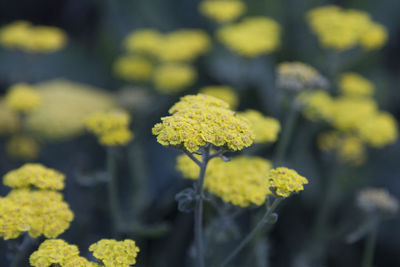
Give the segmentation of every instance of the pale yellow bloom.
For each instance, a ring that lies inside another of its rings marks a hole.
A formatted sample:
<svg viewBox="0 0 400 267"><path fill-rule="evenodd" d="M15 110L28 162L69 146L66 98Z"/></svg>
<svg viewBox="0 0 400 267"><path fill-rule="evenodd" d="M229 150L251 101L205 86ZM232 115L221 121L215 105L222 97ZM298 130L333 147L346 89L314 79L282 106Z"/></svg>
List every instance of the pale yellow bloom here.
<svg viewBox="0 0 400 267"><path fill-rule="evenodd" d="M253 132L255 136L254 143L261 143L274 142L278 139L278 135L281 129L279 121L271 117L264 116L263 114L255 110L247 110L244 112L240 112L239 115L247 119L251 126Z"/></svg>
<svg viewBox="0 0 400 267"><path fill-rule="evenodd" d="M342 94L350 96L370 96L373 94L374 90L374 86L371 82L360 75L356 73L350 72L346 73L344 73L340 76L339 83L339 87L341 91Z"/></svg>
<svg viewBox="0 0 400 267"><path fill-rule="evenodd" d="M203 0L199 5L199 9L200 13L209 18L219 23L225 23L230 22L236 19L243 14L246 10L246 6L242 1L236 0Z"/></svg>
<svg viewBox="0 0 400 267"><path fill-rule="evenodd" d="M114 72L117 76L125 80L130 81L146 81L150 80L152 73L153 69L153 65L150 60L146 59L145 57L139 56L124 56L119 58L115 61L113 66Z"/></svg>
<svg viewBox="0 0 400 267"><path fill-rule="evenodd" d="M153 75L153 80L156 90L163 93L175 93L180 92L186 89L196 82L197 76L196 70L192 66L184 64L171 63L167 63L160 66L156 69Z"/></svg>
<svg viewBox="0 0 400 267"><path fill-rule="evenodd" d="M231 109L235 109L238 105L239 101L238 95L235 93L231 87L222 85L220 86L206 86L201 88L199 92L208 95L213 96L224 101L229 104L229 105Z"/></svg>
<svg viewBox="0 0 400 267"><path fill-rule="evenodd" d="M9 88L5 98L6 103L12 110L25 113L31 112L36 109L41 105L42 101L40 95L37 91L36 88L24 83L19 83L14 85Z"/></svg>

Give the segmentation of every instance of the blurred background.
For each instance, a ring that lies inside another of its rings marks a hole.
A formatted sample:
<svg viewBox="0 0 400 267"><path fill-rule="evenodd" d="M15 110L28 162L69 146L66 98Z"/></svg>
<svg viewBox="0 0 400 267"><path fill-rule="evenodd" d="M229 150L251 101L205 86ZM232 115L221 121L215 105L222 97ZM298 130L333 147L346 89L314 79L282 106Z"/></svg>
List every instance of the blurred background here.
<svg viewBox="0 0 400 267"><path fill-rule="evenodd" d="M193 65L198 73L198 80L184 91L173 94L159 93L146 83L126 82L115 75L113 64L124 52L123 41L130 32L143 28L150 28L165 32L186 28L202 29L212 36L216 26L198 12L199 0L108 0L12 1L0 0L0 27L17 20L25 20L38 25L56 26L64 30L68 37L67 45L61 50L50 54L24 54L19 51L0 48L0 99L4 97L9 87L18 82L27 82L49 92L54 88L65 88L66 100L76 104L69 106L79 108L81 97L93 98L91 105L98 105L95 95L79 96L80 89L98 92L130 111L135 139L126 146L117 148L117 155L120 198L124 221L117 234L111 229L108 208L106 182L106 148L100 145L94 137L82 131L72 137L40 139L40 154L36 161L65 173L67 177L64 195L76 216L70 227L61 237L80 247L82 256L88 256L87 247L101 238L126 237L133 238L141 249L136 266L191 266L192 214L179 213L174 194L191 185L175 169L175 158L180 152L160 146L150 130L182 95L197 93L199 88L206 85L229 85L235 88L240 100L238 110L255 109L278 119L283 124L285 115L274 80L275 65L284 61L302 61L314 67L324 76L331 80L331 54L320 47L305 18L307 11L318 6L330 4L367 11L373 19L387 27L389 39L382 49L365 53L350 51L335 59L340 72L351 71L360 73L375 85L375 99L380 109L387 111L400 120L400 53L400 2L395 0L374 1L370 0L327 1L305 0L246 0L247 16L269 16L281 25L281 45L276 52L246 61L217 49L210 55L199 58ZM368 149L368 160L361 166L346 166L321 153L315 145L316 134L323 127L300 116L283 163L295 169L311 181L304 192L289 199L279 209L279 220L270 230L269 238L260 246L253 246L243 252L237 262L238 266L360 266L364 243L363 238L351 244L344 237L357 229L357 221L362 217L355 210L355 195L363 186L385 187L395 198L400 199L400 142L380 149ZM331 238L320 253L321 265L308 265L310 256L302 250L311 240L313 221L324 193L320 187L324 182L323 172L330 168L337 171L339 187L334 194L334 207L329 219L332 227L325 231L345 233ZM400 218L398 215L380 224L376 250L375 266L400 266ZM0 141L0 176L20 166L26 161L10 157L6 150L7 136L1 136ZM253 207L245 210L231 231L246 232L250 224L249 218L257 212ZM276 145L271 144L256 150L257 155L271 159ZM0 240L0 266L7 266L6 243ZM68 123L69 118L64 114L54 125ZM9 190L1 185L0 192L4 196ZM212 214L211 208L206 207L206 215Z"/></svg>

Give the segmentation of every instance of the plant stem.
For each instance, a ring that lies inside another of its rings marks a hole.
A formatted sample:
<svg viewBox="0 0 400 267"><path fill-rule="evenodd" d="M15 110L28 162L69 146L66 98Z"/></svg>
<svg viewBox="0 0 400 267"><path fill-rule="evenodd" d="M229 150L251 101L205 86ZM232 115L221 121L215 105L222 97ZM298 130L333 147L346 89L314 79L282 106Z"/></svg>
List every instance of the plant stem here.
<svg viewBox="0 0 400 267"><path fill-rule="evenodd" d="M196 254L198 262L198 267L205 267L204 252L203 239L203 228L202 224L203 218L203 210L204 188L204 182L206 170L207 165L210 158L210 147L205 147L202 152L202 160L200 166L200 171L199 176L197 182L197 198L195 210L194 223L194 229L195 233L194 234L195 240Z"/></svg>
<svg viewBox="0 0 400 267"><path fill-rule="evenodd" d="M13 267L20 267L27 266L28 262L28 259L32 249L36 242L36 239L31 238L28 234L26 234L22 242L18 248L18 251L14 257L12 261L10 266Z"/></svg>
<svg viewBox="0 0 400 267"><path fill-rule="evenodd" d="M298 113L294 104L293 101L290 101L288 114L287 115L284 126L282 135L279 140L277 147L275 159L275 164L281 164L283 160L287 150L289 143L290 138L294 129L298 115Z"/></svg>
<svg viewBox="0 0 400 267"><path fill-rule="evenodd" d="M107 171L109 176L108 189L109 206L111 215L112 227L113 232L115 235L118 231L119 217L118 192L118 186L116 169L116 163L115 154L114 156L115 151L112 147L108 147L107 150Z"/></svg>
<svg viewBox="0 0 400 267"><path fill-rule="evenodd" d="M228 263L235 258L240 251L246 246L257 233L257 232L261 230L262 228L266 223L266 222L278 205L282 199L282 198L277 197L274 201L271 206L266 212L262 218L258 223L254 229L244 238L241 242L231 253L223 262L220 266L221 267L227 266Z"/></svg>
<svg viewBox="0 0 400 267"><path fill-rule="evenodd" d="M376 241L377 235L377 226L374 224L371 229L367 237L367 238L364 251L363 259L362 263L362 267L372 267L373 265L373 259Z"/></svg>

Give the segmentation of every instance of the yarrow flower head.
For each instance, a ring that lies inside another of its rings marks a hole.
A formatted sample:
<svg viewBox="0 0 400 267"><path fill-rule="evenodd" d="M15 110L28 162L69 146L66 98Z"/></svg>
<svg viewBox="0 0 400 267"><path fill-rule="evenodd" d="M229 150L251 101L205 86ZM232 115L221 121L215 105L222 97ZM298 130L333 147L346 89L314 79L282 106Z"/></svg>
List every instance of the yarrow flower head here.
<svg viewBox="0 0 400 267"><path fill-rule="evenodd" d="M297 101L304 107L303 111L303 115L310 120L314 121L323 120L327 120L332 117L333 109L333 104L334 100L326 91L320 90L316 90L312 91L306 91L298 95Z"/></svg>
<svg viewBox="0 0 400 267"><path fill-rule="evenodd" d="M36 159L39 157L40 147L38 143L35 139L30 136L26 135L14 135L7 141L6 148L7 155L15 159L27 161Z"/></svg>
<svg viewBox="0 0 400 267"><path fill-rule="evenodd" d="M281 128L279 121L273 118L264 116L263 114L255 110L246 110L246 111L238 113L238 115L245 118L250 122L250 124L253 132L255 136L254 143L261 143L274 142L277 140L279 132L280 132Z"/></svg>
<svg viewBox="0 0 400 267"><path fill-rule="evenodd" d="M127 112L120 110L113 110L108 112L97 112L92 114L87 117L86 122L86 126L89 131L93 133L99 138L99 142L104 145L109 146L124 145L130 141L133 137L132 133L128 128L130 121L130 116Z"/></svg>
<svg viewBox="0 0 400 267"><path fill-rule="evenodd" d="M162 122L155 125L152 130L154 135L157 135L157 140L161 145L183 148L190 152L194 152L198 151L200 147L211 144L217 147L222 147L233 151L240 150L251 145L254 139L254 136L246 119L240 117L230 110L227 103L214 97L201 94L196 95L189 95L184 97L169 110L170 116L161 118Z"/></svg>
<svg viewBox="0 0 400 267"><path fill-rule="evenodd" d="M156 90L163 93L175 93L180 92L186 89L190 86L196 81L197 77L197 72L192 66L185 64L170 63L168 64L164 64L156 68L153 74L153 80Z"/></svg>
<svg viewBox="0 0 400 267"><path fill-rule="evenodd" d="M235 24L227 25L220 28L217 32L217 37L221 43L222 43L234 52L242 56L252 58L273 52L280 46L280 27L278 23L271 19L266 17L247 17Z"/></svg>
<svg viewBox="0 0 400 267"><path fill-rule="evenodd" d="M206 86L201 88L199 92L202 94L209 95L215 97L224 101L229 104L229 105L231 109L235 109L238 105L239 101L238 96L233 90L231 87L227 86L219 85L221 86Z"/></svg>
<svg viewBox="0 0 400 267"><path fill-rule="evenodd" d="M12 86L8 91L5 98L6 103L11 109L15 111L27 113L32 111L36 109L40 106L41 102L41 98L39 94L34 87L23 83L19 83Z"/></svg>
<svg viewBox="0 0 400 267"><path fill-rule="evenodd" d="M280 197L289 197L292 193L296 193L304 189L303 185L308 184L308 180L304 177L300 175L294 170L283 167L280 167L270 170L268 178L270 185L270 190L276 195Z"/></svg>
<svg viewBox="0 0 400 267"><path fill-rule="evenodd" d="M365 188L358 193L357 200L357 204L359 208L366 212L371 213L378 213L390 215L394 214L398 212L399 206L398 200L393 197L387 190L379 188Z"/></svg>
<svg viewBox="0 0 400 267"><path fill-rule="evenodd" d="M340 76L339 83L339 88L342 94L349 96L359 97L366 96L370 96L373 94L374 90L374 85L369 81L360 75L356 73L350 72L346 73L344 73Z"/></svg>
<svg viewBox="0 0 400 267"><path fill-rule="evenodd" d="M124 56L117 59L114 64L113 68L116 75L121 78L128 81L141 81L141 82L150 80L152 73L153 69L153 65L150 60L142 56Z"/></svg>
<svg viewBox="0 0 400 267"><path fill-rule="evenodd" d="M219 197L225 202L234 204L238 206L245 207L252 205L262 205L268 195L272 195L269 189L269 182L266 176L272 166L271 162L260 157L253 157L239 156L234 158L230 161L226 162L219 158L209 162L206 172L204 183L205 189ZM190 179L198 179L199 167L190 158L185 155L180 155L177 159L177 169L182 172L183 176Z"/></svg>
<svg viewBox="0 0 400 267"><path fill-rule="evenodd" d="M128 267L135 264L137 255L140 249L136 246L135 241L128 239L123 240L125 241L118 241L111 239L103 239L89 246L89 251L93 251L93 256L102 262L105 266L109 266Z"/></svg>
<svg viewBox="0 0 400 267"><path fill-rule="evenodd" d="M278 65L277 72L277 85L279 88L286 89L290 91L295 91L297 92L306 89L325 89L329 86L328 82L317 70L310 66L301 62L283 62Z"/></svg>
<svg viewBox="0 0 400 267"><path fill-rule="evenodd" d="M49 190L60 190L64 188L65 175L53 169L45 167L41 164L36 164L28 163L17 169L9 172L3 177L3 181L4 185L14 188L27 188L34 187L38 189Z"/></svg>
<svg viewBox="0 0 400 267"><path fill-rule="evenodd" d="M31 53L49 53L56 52L64 46L67 40L66 32L58 28L49 26L33 26L30 22L24 21L15 21L5 26L0 29L0 44L7 48L16 49Z"/></svg>
<svg viewBox="0 0 400 267"><path fill-rule="evenodd" d="M209 18L216 21L218 23L225 23L230 22L236 19L243 14L246 10L246 6L242 1L236 0L204 0L199 4L199 9L200 13Z"/></svg>

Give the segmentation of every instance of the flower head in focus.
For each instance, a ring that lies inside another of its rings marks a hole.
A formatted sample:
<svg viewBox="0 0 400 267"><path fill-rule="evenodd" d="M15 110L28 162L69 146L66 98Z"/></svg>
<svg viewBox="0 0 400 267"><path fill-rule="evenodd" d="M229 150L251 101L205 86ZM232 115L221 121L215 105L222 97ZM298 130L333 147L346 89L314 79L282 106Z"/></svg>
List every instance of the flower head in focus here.
<svg viewBox="0 0 400 267"><path fill-rule="evenodd" d="M239 101L238 96L233 90L230 86L224 86L220 85L222 86L206 86L200 89L199 93L212 96L222 100L229 104L229 105L231 109L235 109L238 105Z"/></svg>
<svg viewBox="0 0 400 267"><path fill-rule="evenodd" d="M304 177L300 175L294 170L283 167L280 167L270 170L268 177L269 182L271 191L276 195L282 197L289 197L292 193L296 193L304 189L303 185L308 184L308 180Z"/></svg>
<svg viewBox="0 0 400 267"><path fill-rule="evenodd" d="M360 97L363 96L370 96L373 94L374 90L374 85L369 81L360 75L356 73L350 72L346 73L344 73L340 76L339 83L339 88L342 94L348 96Z"/></svg>
<svg viewBox="0 0 400 267"><path fill-rule="evenodd" d="M135 241L128 239L123 240L125 241L118 241L111 239L103 239L89 246L89 251L93 251L93 256L102 262L105 266L109 266L128 267L135 264L137 255L140 249L136 246Z"/></svg>
<svg viewBox="0 0 400 267"><path fill-rule="evenodd" d="M194 68L189 65L183 64L169 63L171 64L164 64L156 68L153 75L153 80L156 90L163 93L175 93L180 92L186 89L190 86L195 82L197 78L197 74Z"/></svg>
<svg viewBox="0 0 400 267"><path fill-rule="evenodd" d="M248 110L239 113L239 116L246 118L249 122L252 128L252 130L255 136L254 143L261 143L274 142L278 139L278 135L281 129L279 121L271 117L266 117L261 113L255 110Z"/></svg>
<svg viewBox="0 0 400 267"><path fill-rule="evenodd" d="M190 152L194 152L198 151L200 147L211 144L217 147L223 147L232 151L240 150L251 145L253 141L254 136L246 119L242 118L229 109L229 105L225 102L214 97L201 94L196 95L190 95L183 97L169 110L170 116L161 118L162 122L156 124L153 128L153 134L157 136L157 141L161 144L166 146L183 147Z"/></svg>
<svg viewBox="0 0 400 267"><path fill-rule="evenodd" d="M7 142L6 147L6 151L8 155L12 158L27 161L36 160L39 156L40 148L39 144L33 137L26 135L13 135Z"/></svg>
<svg viewBox="0 0 400 267"><path fill-rule="evenodd" d="M379 188L365 188L358 193L357 200L357 204L359 208L366 212L371 213L379 213L391 215L397 213L399 206L398 200L393 197L387 190Z"/></svg>
<svg viewBox="0 0 400 267"><path fill-rule="evenodd" d="M19 112L27 113L31 112L36 109L41 105L42 101L40 95L35 88L27 84L22 83L18 83L10 87L6 95L5 100L6 104L13 110Z"/></svg>
<svg viewBox="0 0 400 267"><path fill-rule="evenodd" d="M317 70L310 66L306 64L299 62L283 62L278 65L277 72L277 85L279 88L286 89L290 91L295 91L297 92L306 89L325 89L329 86L328 82Z"/></svg>
<svg viewBox="0 0 400 267"><path fill-rule="evenodd" d="M246 6L242 1L238 0L203 0L199 5L199 9L200 13L212 20L216 21L216 22L221 24L230 22L236 19L242 15L246 10Z"/></svg>

